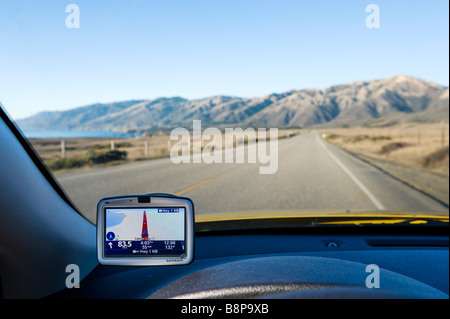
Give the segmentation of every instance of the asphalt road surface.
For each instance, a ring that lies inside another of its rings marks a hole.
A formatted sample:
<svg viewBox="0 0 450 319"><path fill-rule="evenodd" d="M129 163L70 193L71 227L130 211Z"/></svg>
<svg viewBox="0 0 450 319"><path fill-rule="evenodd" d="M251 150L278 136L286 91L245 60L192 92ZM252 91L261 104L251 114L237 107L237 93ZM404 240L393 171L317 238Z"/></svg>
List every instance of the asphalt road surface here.
<svg viewBox="0 0 450 319"><path fill-rule="evenodd" d="M196 215L208 213L221 213L260 210L279 210L282 216L282 210L304 210L307 215L319 210L324 211L362 211L396 211L433 212L448 215L449 209L429 197L392 178L368 164L325 142L315 132L278 141L278 171L271 175L261 175L259 168L268 164L255 163L229 164L183 163L175 164L168 158L145 161L84 171L61 174L55 177L83 215L95 224L96 216L96 206L99 200L105 197L154 193L167 193L181 195L194 200Z"/></svg>

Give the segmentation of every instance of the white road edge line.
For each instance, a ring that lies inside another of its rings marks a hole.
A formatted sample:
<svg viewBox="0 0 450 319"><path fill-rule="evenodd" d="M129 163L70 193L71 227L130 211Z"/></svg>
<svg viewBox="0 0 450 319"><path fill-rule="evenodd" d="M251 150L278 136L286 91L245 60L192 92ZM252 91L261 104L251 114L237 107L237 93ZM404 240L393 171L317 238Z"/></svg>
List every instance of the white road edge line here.
<svg viewBox="0 0 450 319"><path fill-rule="evenodd" d="M319 137L321 146L327 153L347 174L356 184L366 195L372 202L377 208L379 210L386 210L386 209L381 203L368 189L368 188L357 179L343 163L333 154L332 154L330 150L328 150L324 143L326 143L322 140L323 139Z"/></svg>

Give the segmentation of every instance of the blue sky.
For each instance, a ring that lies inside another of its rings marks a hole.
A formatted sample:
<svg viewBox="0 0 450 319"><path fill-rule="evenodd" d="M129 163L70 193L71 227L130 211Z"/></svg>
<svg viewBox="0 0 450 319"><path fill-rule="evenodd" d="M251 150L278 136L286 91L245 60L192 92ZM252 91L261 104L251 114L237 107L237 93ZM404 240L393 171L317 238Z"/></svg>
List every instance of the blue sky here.
<svg viewBox="0 0 450 319"><path fill-rule="evenodd" d="M447 86L449 81L449 1L445 1L317 0L179 0L138 1L62 0L0 0L0 100L10 115L15 119L29 116L43 110L63 110L94 103L176 96L193 99L222 94L246 97L262 96L270 93L314 87L323 88L333 85L361 80L381 79L402 73ZM366 29L366 6L372 3L379 5L381 29ZM66 28L66 6L73 3L80 7L80 29Z"/></svg>

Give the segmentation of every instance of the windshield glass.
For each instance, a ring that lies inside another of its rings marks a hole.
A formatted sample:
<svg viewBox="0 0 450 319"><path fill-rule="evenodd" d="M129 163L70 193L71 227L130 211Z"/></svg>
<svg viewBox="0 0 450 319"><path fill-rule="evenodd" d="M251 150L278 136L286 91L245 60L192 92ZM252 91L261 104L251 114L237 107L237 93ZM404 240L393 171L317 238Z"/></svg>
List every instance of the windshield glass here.
<svg viewBox="0 0 450 319"><path fill-rule="evenodd" d="M97 203L104 197L156 193L168 193L191 198L195 204L196 221L263 219L275 217L374 216L449 216L449 1L376 1L372 4L350 1L113 1L103 2L78 0L70 4L59 1L6 1L0 0L0 100L3 108L15 122L82 215L95 224Z"/></svg>

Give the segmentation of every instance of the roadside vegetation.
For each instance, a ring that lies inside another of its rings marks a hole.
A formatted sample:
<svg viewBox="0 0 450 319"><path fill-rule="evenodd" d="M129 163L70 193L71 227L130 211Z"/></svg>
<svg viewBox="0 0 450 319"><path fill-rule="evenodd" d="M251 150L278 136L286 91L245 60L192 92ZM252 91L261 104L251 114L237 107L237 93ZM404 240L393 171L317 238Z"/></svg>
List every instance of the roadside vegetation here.
<svg viewBox="0 0 450 319"><path fill-rule="evenodd" d="M170 137L169 133L158 132L152 135L139 138L114 139L102 138L83 138L61 139L52 138L44 139L31 139L30 143L49 169L55 174L77 170L88 170L96 167L116 165L138 161L149 160L171 156L169 146L175 141L170 141ZM301 129L279 129L279 139L289 138L301 133ZM233 148L241 144L246 145L252 141L245 140L233 142ZM203 144L209 143L207 139Z"/></svg>
<svg viewBox="0 0 450 319"><path fill-rule="evenodd" d="M79 168L88 165L106 164L121 161L126 161L127 157L127 152L125 151L112 150L99 152L94 150L90 150L82 157L69 157L71 158L63 157L54 157L43 161L51 171L55 171L64 169L68 169Z"/></svg>
<svg viewBox="0 0 450 319"><path fill-rule="evenodd" d="M362 127L354 128L328 129L320 130L322 137L330 143L346 149L351 152L355 153L392 161L412 167L429 170L429 172L449 176L449 132L447 123L423 124L409 123L408 125L379 128L366 128Z"/></svg>
<svg viewBox="0 0 450 319"><path fill-rule="evenodd" d="M320 134L326 141L347 151L407 183L421 190L447 204L449 203L449 132L448 123L410 123L378 128L368 128L364 127L331 129L320 130Z"/></svg>

